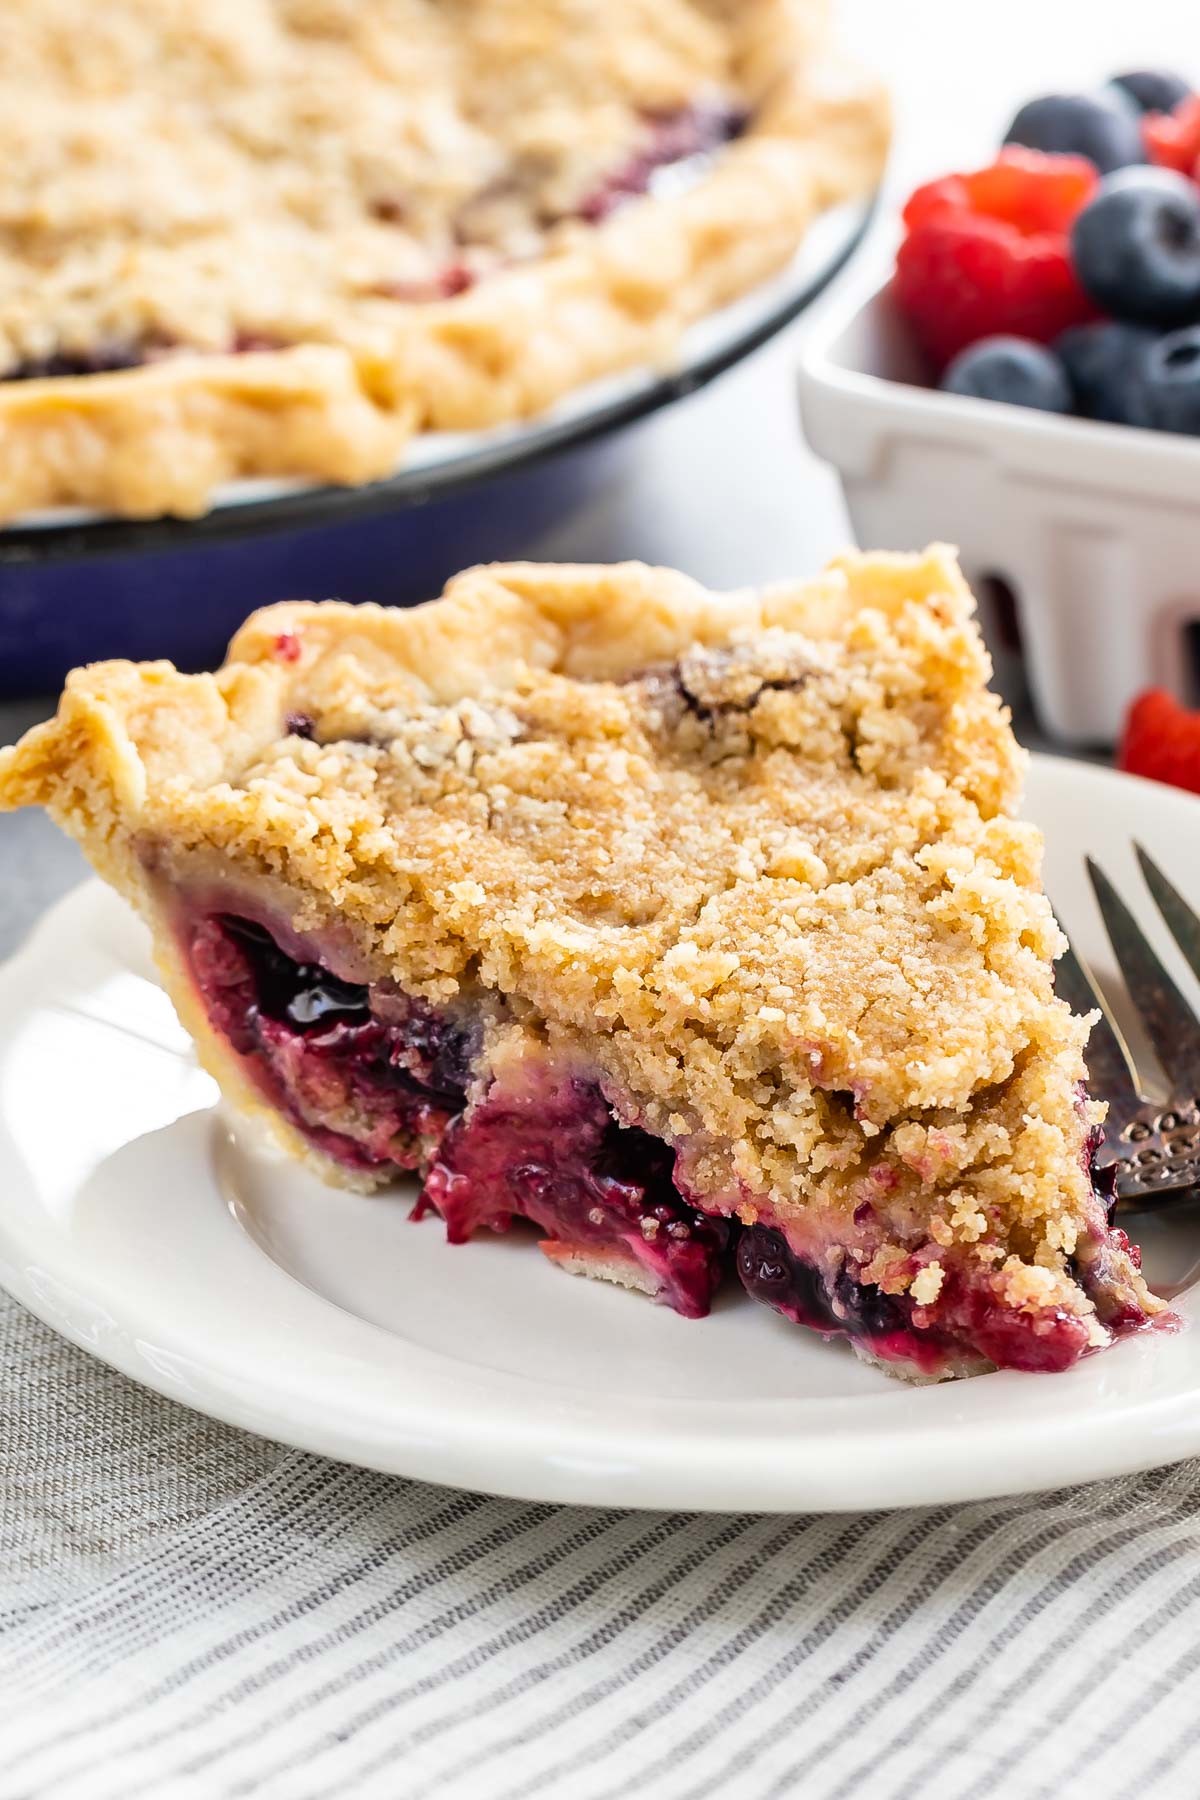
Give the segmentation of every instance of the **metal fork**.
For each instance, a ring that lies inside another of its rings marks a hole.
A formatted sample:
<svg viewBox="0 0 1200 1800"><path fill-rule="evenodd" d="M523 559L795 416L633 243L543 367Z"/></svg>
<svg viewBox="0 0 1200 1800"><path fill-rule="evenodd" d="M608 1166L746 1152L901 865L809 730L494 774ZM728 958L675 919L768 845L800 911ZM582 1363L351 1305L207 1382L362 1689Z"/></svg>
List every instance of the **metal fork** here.
<svg viewBox="0 0 1200 1800"><path fill-rule="evenodd" d="M1096 1158L1097 1171L1113 1169L1118 1211L1146 1211L1200 1187L1200 1019L1172 979L1105 872L1089 856L1085 863L1111 945L1132 1002L1170 1085L1166 1103L1150 1099L1150 1087L1114 1017L1101 986L1072 946L1057 965L1056 988L1077 1012L1100 1009L1102 1015L1089 1040L1087 1058L1092 1093L1110 1103L1103 1144ZM1141 845L1134 846L1145 881L1162 917L1192 971L1200 978L1200 920Z"/></svg>

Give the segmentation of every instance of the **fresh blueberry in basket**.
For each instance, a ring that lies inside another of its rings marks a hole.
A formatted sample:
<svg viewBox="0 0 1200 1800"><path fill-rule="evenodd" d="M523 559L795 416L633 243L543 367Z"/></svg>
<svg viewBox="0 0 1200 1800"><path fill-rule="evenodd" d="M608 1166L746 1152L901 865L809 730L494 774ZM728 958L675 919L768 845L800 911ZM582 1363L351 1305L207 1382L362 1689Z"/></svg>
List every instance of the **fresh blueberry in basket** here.
<svg viewBox="0 0 1200 1800"><path fill-rule="evenodd" d="M1184 176L1169 169L1145 167L1121 170L1103 178L1095 194L1076 217L1071 232L1071 253L1079 282L1098 306L1120 319L1169 328L1200 321L1200 189Z"/></svg>
<svg viewBox="0 0 1200 1800"><path fill-rule="evenodd" d="M1052 351L1029 340L1013 336L998 335L981 339L958 354L945 370L939 386L947 392L1058 413L1070 413L1073 400L1071 386L1062 363Z"/></svg>
<svg viewBox="0 0 1200 1800"><path fill-rule="evenodd" d="M1150 349L1160 340L1149 328L1115 321L1101 321L1070 328L1055 341L1053 348L1066 371L1074 396L1075 410L1092 419L1134 425L1150 425L1145 388L1145 360Z"/></svg>
<svg viewBox="0 0 1200 1800"><path fill-rule="evenodd" d="M1162 430L1200 436L1200 325L1194 325L1157 339L1145 358L1143 384L1149 423Z"/></svg>
<svg viewBox="0 0 1200 1800"><path fill-rule="evenodd" d="M1104 173L1146 160L1139 117L1127 98L1103 93L1096 95L1074 94L1049 94L1030 100L1019 109L1005 135L1005 142L1018 144L1046 153L1084 155Z"/></svg>
<svg viewBox="0 0 1200 1800"><path fill-rule="evenodd" d="M1192 92L1191 84L1173 72L1160 70L1137 70L1114 76L1110 85L1129 97L1141 112L1168 113Z"/></svg>

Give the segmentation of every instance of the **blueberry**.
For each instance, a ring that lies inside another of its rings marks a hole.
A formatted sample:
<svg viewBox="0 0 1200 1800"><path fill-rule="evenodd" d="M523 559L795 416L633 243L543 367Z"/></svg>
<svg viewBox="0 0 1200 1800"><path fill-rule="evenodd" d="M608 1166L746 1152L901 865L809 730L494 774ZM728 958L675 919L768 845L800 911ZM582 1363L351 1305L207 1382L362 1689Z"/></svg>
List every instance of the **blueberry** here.
<svg viewBox="0 0 1200 1800"><path fill-rule="evenodd" d="M1160 338L1147 353L1145 364L1144 383L1149 422L1160 429L1200 436L1200 326L1194 325Z"/></svg>
<svg viewBox="0 0 1200 1800"><path fill-rule="evenodd" d="M1131 98L1141 112L1168 113L1193 91L1190 83L1172 72L1159 70L1138 70L1113 76L1111 85Z"/></svg>
<svg viewBox="0 0 1200 1800"><path fill-rule="evenodd" d="M347 1019L365 1023L369 1021L368 988L342 981L318 964L299 964L278 945L265 928L250 920L227 915L220 917L224 930L238 944L253 971L258 1007L269 1017L282 1020L301 1029Z"/></svg>
<svg viewBox="0 0 1200 1800"><path fill-rule="evenodd" d="M835 1315L840 1317L851 1334L869 1339L884 1336L904 1328L907 1322L905 1313L897 1302L876 1286L861 1282L849 1270L841 1269L834 1283Z"/></svg>
<svg viewBox="0 0 1200 1800"><path fill-rule="evenodd" d="M800 1323L823 1333L842 1329L842 1321L833 1313L822 1274L812 1263L793 1253L782 1233L757 1222L743 1231L739 1239L736 1260L739 1277L752 1298L786 1312Z"/></svg>
<svg viewBox="0 0 1200 1800"><path fill-rule="evenodd" d="M1066 370L1073 391L1076 411L1093 419L1133 425L1149 424L1145 397L1144 364L1147 351L1158 341L1154 332L1144 327L1109 320L1070 328L1057 339L1053 348Z"/></svg>
<svg viewBox="0 0 1200 1800"><path fill-rule="evenodd" d="M1184 176L1170 170L1145 167L1119 171L1102 179L1093 197L1075 218L1071 234L1071 250L1077 276L1094 302L1117 318L1167 328L1200 320L1200 190Z"/></svg>
<svg viewBox="0 0 1200 1800"><path fill-rule="evenodd" d="M1088 157L1103 173L1146 160L1139 120L1129 104L1110 95L1052 94L1033 99L1019 109L1005 135L1005 141L1049 153L1074 153Z"/></svg>
<svg viewBox="0 0 1200 1800"><path fill-rule="evenodd" d="M940 385L947 392L1058 413L1072 411L1072 393L1065 370L1053 352L1029 340L1011 336L992 336L978 341L961 352L945 370Z"/></svg>

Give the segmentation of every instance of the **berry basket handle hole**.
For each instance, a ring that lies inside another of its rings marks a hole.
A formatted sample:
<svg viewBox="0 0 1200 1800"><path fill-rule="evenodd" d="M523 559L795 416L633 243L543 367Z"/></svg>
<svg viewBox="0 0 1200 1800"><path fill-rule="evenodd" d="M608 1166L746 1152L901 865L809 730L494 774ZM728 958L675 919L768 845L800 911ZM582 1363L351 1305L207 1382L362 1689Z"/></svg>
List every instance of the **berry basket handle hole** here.
<svg viewBox="0 0 1200 1800"><path fill-rule="evenodd" d="M1183 625L1183 649L1182 666L1185 691L1182 697L1186 704L1193 707L1200 705L1200 619L1192 619Z"/></svg>
<svg viewBox="0 0 1200 1800"><path fill-rule="evenodd" d="M1017 657L1024 655L1017 594L1010 580L994 571L980 574L974 585L984 635L995 649Z"/></svg>

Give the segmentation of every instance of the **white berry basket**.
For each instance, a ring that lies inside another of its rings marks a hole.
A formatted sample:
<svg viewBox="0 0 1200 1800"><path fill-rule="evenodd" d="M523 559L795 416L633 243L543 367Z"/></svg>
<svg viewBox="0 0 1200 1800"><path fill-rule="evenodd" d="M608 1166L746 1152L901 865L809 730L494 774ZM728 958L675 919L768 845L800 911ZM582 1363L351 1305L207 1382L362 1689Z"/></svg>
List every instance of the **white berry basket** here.
<svg viewBox="0 0 1200 1800"><path fill-rule="evenodd" d="M1200 686L1200 440L1055 415L942 393L929 387L904 322L885 287L852 313L829 314L809 330L800 376L802 420L810 446L840 472L854 532L861 547L918 549L934 539L957 543L966 575L979 597L984 632L994 644L1005 630L996 597L1011 590L1033 706L1044 729L1067 744L1100 746L1116 741L1130 700L1147 686L1161 686L1192 703Z"/></svg>

